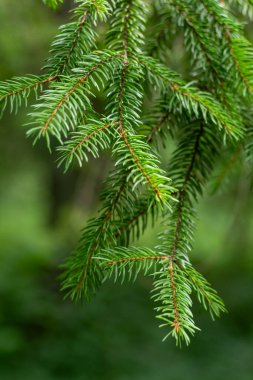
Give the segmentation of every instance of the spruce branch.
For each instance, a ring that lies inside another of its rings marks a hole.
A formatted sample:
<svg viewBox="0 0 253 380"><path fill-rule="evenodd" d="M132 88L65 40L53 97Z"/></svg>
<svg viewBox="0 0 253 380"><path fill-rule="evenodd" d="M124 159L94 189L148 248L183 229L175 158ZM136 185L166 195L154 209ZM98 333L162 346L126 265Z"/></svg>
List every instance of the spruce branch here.
<svg viewBox="0 0 253 380"><path fill-rule="evenodd" d="M98 256L93 259L101 264L100 265L104 272L104 281L105 281L113 277L115 282L119 280L123 283L126 279L129 281L135 281L139 273L143 271L144 275L148 274L152 267L152 272L157 268L158 263L169 259L165 256L162 256L150 249L146 248L141 248L129 246L128 248L122 247L116 247L112 249L111 248L101 251Z"/></svg>
<svg viewBox="0 0 253 380"><path fill-rule="evenodd" d="M107 45L109 49L117 51L121 51L130 52L136 54L141 53L144 42L144 35L146 20L148 3L142 0L122 0L118 1L112 0L113 5L112 14L113 16L111 22L110 29L107 34Z"/></svg>
<svg viewBox="0 0 253 380"><path fill-rule="evenodd" d="M57 78L54 76L45 76L47 75L40 76L30 75L25 77L15 77L7 81L0 83L0 95L1 113L4 111L9 101L10 104L10 112L14 112L17 113L18 109L23 105L27 106L29 97L32 91L33 91L36 97L38 96L38 92L42 90L44 84L54 81Z"/></svg>
<svg viewBox="0 0 253 380"><path fill-rule="evenodd" d="M171 71L165 66L161 64L156 60L152 58L141 56L141 62L148 71L150 79L153 84L171 92L173 96L170 101L170 106L174 107L180 104L181 108L187 111L189 115L193 115L197 118L202 117L206 123L207 121L214 123L220 129L224 129L227 134L236 139L240 139L243 134L242 128L240 124L238 125L237 120L231 120L230 115L222 108L221 104L217 101L207 92L202 92L195 88L184 83L177 74Z"/></svg>
<svg viewBox="0 0 253 380"><path fill-rule="evenodd" d="M92 108L90 100L90 84L96 83L96 87L99 88L103 85L103 81L109 79L112 74L113 66L117 63L120 56L108 51L103 52L99 52L88 55L83 62L85 69L75 69L78 76L66 77L61 77L61 81L52 84L51 88L42 95L39 100L39 104L34 105L35 112L29 114L34 121L30 123L38 125L29 130L28 135L36 135L36 139L42 136L46 137L49 145L49 133L55 136L62 143L62 136L66 137L69 130L75 130L80 116L86 112L91 112ZM103 66L103 73L100 71Z"/></svg>
<svg viewBox="0 0 253 380"><path fill-rule="evenodd" d="M107 247L115 242L115 237L112 231L115 221L119 218L122 207L118 207L122 199L124 204L127 189L125 172L120 174L116 171L109 176L108 185L102 197L103 201L103 205L99 213L99 217L92 218L88 223L83 232L78 247L67 260L64 265L63 282L62 288L71 299L77 300L83 297L90 299L91 293L93 293L101 283L102 279L102 274L100 268L92 258L103 249ZM113 181L113 188L108 193L109 184ZM129 196L129 201L132 199Z"/></svg>
<svg viewBox="0 0 253 380"><path fill-rule="evenodd" d="M150 152L150 148L138 136L130 135L127 136L125 131L119 131L120 137L117 141L114 147L114 153L118 158L115 166L121 164L131 170L128 178L132 177L133 185L134 183L133 190L139 185L147 183L154 195L155 199L168 207L169 207L168 201L173 200L171 194L175 189L170 185L170 181L163 170L159 168L159 162L155 155Z"/></svg>
<svg viewBox="0 0 253 380"><path fill-rule="evenodd" d="M204 308L210 312L212 318L213 320L215 316L219 317L222 312L226 312L226 309L224 303L217 293L210 285L208 281L189 263L187 263L184 268L185 271L194 290L196 291L199 302L203 304Z"/></svg>
<svg viewBox="0 0 253 380"><path fill-rule="evenodd" d="M68 140L61 146L57 149L60 153L58 161L60 165L64 163L65 165L65 170L68 170L70 165L75 157L81 167L84 161L88 161L87 153L92 154L96 159L99 155L99 151L110 147L113 133L111 131L113 124L108 122L90 118L85 125L79 126L76 131L71 134L71 138Z"/></svg>
<svg viewBox="0 0 253 380"><path fill-rule="evenodd" d="M101 150L111 151L114 168L106 179L98 214L90 219L83 231L77 248L65 262L62 288L72 300L89 299L105 279L134 280L139 273L154 277L153 297L156 303L157 316L169 330L167 336L172 335L178 344L189 343L197 329L192 314L192 293L196 292L198 299L214 318L226 310L223 302L205 278L193 268L189 256L193 245L196 219L195 206L209 181L216 161L223 167L216 183L223 184L239 160L245 159L247 167L252 160L252 127L253 47L244 34L243 24L230 12L238 7L251 18L253 0L230 0L219 2L215 0L150 0L73 0L72 21L61 27L51 46L49 57L44 68L48 74L14 78L0 83L0 100L2 112L9 103L11 111L17 111L22 104L27 105L30 93L35 92L36 102L31 113L28 134L37 138L44 137L49 147L52 137L60 145L55 147L59 154L58 163L68 170L75 159L81 167L91 154L98 159ZM182 31L191 68L186 76L195 82L186 82L171 68L174 64L172 60L173 44L178 32ZM153 249L132 246L132 242L140 237L150 223L156 223L162 217L159 245ZM163 169L160 158L161 142L165 148L167 141L173 139L176 147L169 161L168 171ZM61 4L62 0L42 0L54 9ZM98 114L96 97L102 104L104 110ZM98 37L101 50L97 50Z"/></svg>
<svg viewBox="0 0 253 380"><path fill-rule="evenodd" d="M96 49L96 34L93 27L99 21L105 21L108 13L108 5L106 0L79 0L75 2L77 5L72 12L73 14L74 21L60 27L60 32L56 37L52 44L49 57L48 62L44 69L55 75L60 75L71 74L71 69L76 67L76 64L82 60L83 56Z"/></svg>
<svg viewBox="0 0 253 380"><path fill-rule="evenodd" d="M226 50L229 55L225 54L223 60L229 64L229 59L233 61L233 65L227 67L232 67L235 73L236 83L235 81L236 87L244 87L244 92L247 91L252 92L253 86L253 70L251 65L253 54L253 49L250 43L242 34L242 29L239 23L229 17L228 12L217 2L213 0L201 0L208 14L208 18L210 21L210 15L215 26L214 30L225 40L224 47L226 44ZM230 82L232 86L235 83Z"/></svg>
<svg viewBox="0 0 253 380"><path fill-rule="evenodd" d="M224 81L225 77L224 68L219 63L219 55L212 37L208 32L206 26L206 21L196 15L196 4L192 4L187 1L182 1L172 0L171 5L177 14L178 24L183 27L184 31L185 43L187 50L192 54L192 63L196 71L201 71L201 75L208 75L206 81L210 83L217 81L219 85Z"/></svg>
<svg viewBox="0 0 253 380"><path fill-rule="evenodd" d="M153 295L152 297L155 302L159 302L160 305L156 307L157 317L159 319L163 322L159 327L170 327L170 331L164 338L165 341L171 334L176 340L176 342L180 347L183 341L188 345L190 342L190 336L194 335L195 331L198 330L194 322L191 310L192 302L190 297L191 291L191 285L187 277L183 271L170 258L169 265L162 267L158 273L154 273L157 278L154 283Z"/></svg>

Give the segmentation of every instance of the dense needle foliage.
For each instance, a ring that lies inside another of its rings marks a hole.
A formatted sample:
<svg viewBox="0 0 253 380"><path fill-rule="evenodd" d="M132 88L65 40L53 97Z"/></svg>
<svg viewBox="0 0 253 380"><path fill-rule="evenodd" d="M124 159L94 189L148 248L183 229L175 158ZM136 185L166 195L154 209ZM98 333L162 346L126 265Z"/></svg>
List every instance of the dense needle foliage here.
<svg viewBox="0 0 253 380"><path fill-rule="evenodd" d="M192 314L192 293L196 293L198 299L214 318L225 310L223 302L205 278L192 266L189 256L192 246L196 219L195 205L211 177L217 162L221 167L221 174L217 176L216 187L223 183L223 178L232 165L226 161L229 153L231 162L238 153L248 161L252 160L253 128L250 115L253 86L253 48L243 33L243 25L233 15L241 12L244 16L252 17L253 4L251 0L220 1L216 0L75 0L71 21L61 27L53 42L42 75L30 75L19 77L0 83L0 99L2 112L8 105L12 112L27 104L30 93L35 92L37 101L29 115L28 133L34 140L45 139L50 150L58 141L59 165L68 171L75 160L81 165L92 155L97 158L102 150L110 150L114 164L113 170L109 173L101 199L99 214L88 222L84 229L78 246L65 263L62 289L74 300L90 297L103 281L112 277L116 280L134 280L140 271L152 277L155 283L152 293L158 318L167 329L166 336L172 335L180 345L182 341L188 342L197 329ZM190 57L192 83L186 83L177 72L171 70L169 61L170 47L179 32L183 35L187 53ZM149 222L157 222L158 218L163 220L159 236L160 244L154 249L135 247L133 243L145 230ZM175 141L176 147L167 170L162 168L159 157L161 146L169 138ZM93 98L99 93L104 96L104 110L102 114L97 112ZM54 9L61 4L62 0L42 0Z"/></svg>

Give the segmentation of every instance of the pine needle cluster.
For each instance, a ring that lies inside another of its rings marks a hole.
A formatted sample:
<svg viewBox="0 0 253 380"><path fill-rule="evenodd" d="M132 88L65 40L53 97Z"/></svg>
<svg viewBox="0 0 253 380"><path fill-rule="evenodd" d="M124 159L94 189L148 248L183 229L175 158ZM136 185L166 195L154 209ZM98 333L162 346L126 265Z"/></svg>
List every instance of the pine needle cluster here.
<svg viewBox="0 0 253 380"><path fill-rule="evenodd" d="M77 247L65 263L62 288L72 300L88 299L107 278L135 280L140 272L152 277L154 284L152 293L158 318L166 329L166 337L172 335L178 344L189 343L197 328L192 313L192 294L196 293L198 300L214 317L225 311L224 303L208 282L193 266L189 257L194 239L196 214L195 207L213 173L216 162L223 162L224 146L232 153L229 159L233 160L233 152L238 151L248 160L252 160L253 130L252 117L253 69L253 47L244 34L243 25L234 15L240 13L252 20L253 2L249 0L75 0L71 21L61 27L52 44L43 74L18 77L0 83L1 112L8 106L13 113L28 103L30 94L34 92L37 100L29 116L27 135L35 140L44 139L51 150L51 141L57 142L58 164L68 171L75 160L82 166L92 155L97 158L104 149L111 152L114 167L106 181L98 214L87 223ZM192 83L185 82L179 74L171 69L169 60L170 48L177 33L183 36L186 50L190 58ZM135 247L132 243L143 233L150 222L157 223L158 218L163 220L158 245L155 249ZM173 138L176 147L167 170L163 169L159 157L161 142ZM93 97L103 93L104 109L101 114L95 110ZM42 0L53 9L62 4L62 0Z"/></svg>

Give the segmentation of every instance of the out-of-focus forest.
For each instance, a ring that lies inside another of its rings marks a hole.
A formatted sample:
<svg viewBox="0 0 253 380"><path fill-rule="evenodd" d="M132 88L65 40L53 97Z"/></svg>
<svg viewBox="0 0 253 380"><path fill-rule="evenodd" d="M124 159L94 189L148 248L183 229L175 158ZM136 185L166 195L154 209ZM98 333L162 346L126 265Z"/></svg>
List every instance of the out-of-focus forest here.
<svg viewBox="0 0 253 380"><path fill-rule="evenodd" d="M55 155L48 152L44 144L40 143L33 147L31 140L25 137L26 127L24 126L26 110L11 118L7 113L1 121L0 136L0 293L0 380L129 380L197 379L214 380L251 380L253 375L253 209L252 184L243 164L235 161L233 173L224 189L213 194L211 186L208 195L202 200L195 247L192 253L196 265L219 291L227 306L228 313L214 323L199 305L195 311L197 322L202 331L197 334L190 347L177 348L172 340L161 342L163 336L154 317L153 305L149 298L151 279L140 277L135 284L123 285L106 283L90 304L74 304L64 298L60 291L59 266L74 247L78 239L80 230L89 216L95 212L104 175L110 165L107 158L89 162L83 169L75 168L66 174L57 168ZM67 19L67 5L55 13L46 8L40 0L0 0L0 80L27 73L38 73L45 60L51 42L59 25ZM187 75L187 64L179 35L170 65L180 67L183 74ZM156 232L150 228L139 243L154 246L156 242ZM163 156L166 161L166 149Z"/></svg>

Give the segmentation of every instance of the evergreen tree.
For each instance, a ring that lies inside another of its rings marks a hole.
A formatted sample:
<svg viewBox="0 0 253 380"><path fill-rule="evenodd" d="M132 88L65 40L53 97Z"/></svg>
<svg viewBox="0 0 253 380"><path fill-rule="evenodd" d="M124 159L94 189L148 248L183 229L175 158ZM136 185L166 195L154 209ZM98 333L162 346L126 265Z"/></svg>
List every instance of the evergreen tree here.
<svg viewBox="0 0 253 380"><path fill-rule="evenodd" d="M2 112L8 104L12 112L27 104L30 93L34 91L38 99L29 116L27 135L36 140L43 138L51 150L51 141L58 142L59 164L68 170L75 159L81 166L92 155L97 158L102 150L111 150L114 167L108 176L101 198L101 205L98 215L89 221L83 232L78 246L65 263L62 288L71 299L89 298L102 282L112 277L116 280L135 279L139 272L152 276L154 283L152 297L156 303L157 316L167 329L166 337L172 334L178 344L188 342L197 329L192 314L192 293L196 293L198 299L214 318L226 310L223 302L208 282L192 265L189 256L193 244L196 217L195 206L211 178L215 165L226 163L214 186L218 187L232 165L227 165L227 160L233 162L236 153L248 161L252 161L253 129L252 121L253 63L253 48L244 35L243 26L234 15L240 13L252 19L253 4L252 0L75 0L71 22L61 27L52 44L48 59L42 74L19 77L0 83L0 98ZM191 83L185 82L178 73L170 68L169 55L176 33L182 33L190 63ZM163 219L160 235L160 244L154 249L135 247L132 242L143 233L150 222L156 222ZM167 170L162 169L159 157L162 142L169 138L175 141L176 147ZM96 110L92 99L99 92L104 94L104 111L100 115ZM54 9L63 2L62 0L42 0ZM101 23L106 33L99 33Z"/></svg>

